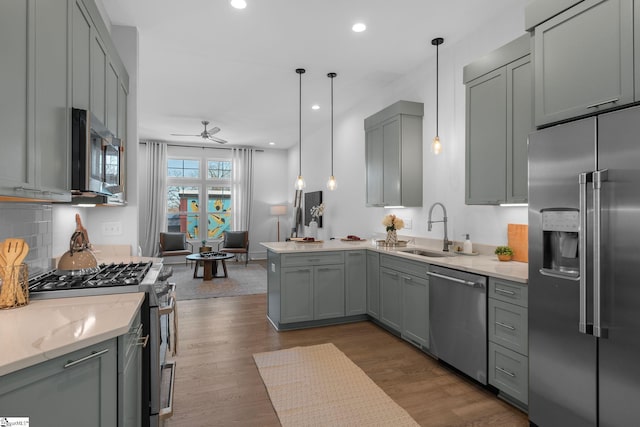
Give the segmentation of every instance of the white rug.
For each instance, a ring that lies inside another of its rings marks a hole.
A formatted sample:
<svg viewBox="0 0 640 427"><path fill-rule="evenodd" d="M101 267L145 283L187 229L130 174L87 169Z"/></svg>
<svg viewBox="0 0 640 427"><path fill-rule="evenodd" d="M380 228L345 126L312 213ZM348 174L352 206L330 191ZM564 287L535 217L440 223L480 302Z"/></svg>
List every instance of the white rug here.
<svg viewBox="0 0 640 427"><path fill-rule="evenodd" d="M419 426L408 413L398 405L343 353L332 343L253 354L254 359L267 390L273 406L283 426Z"/></svg>

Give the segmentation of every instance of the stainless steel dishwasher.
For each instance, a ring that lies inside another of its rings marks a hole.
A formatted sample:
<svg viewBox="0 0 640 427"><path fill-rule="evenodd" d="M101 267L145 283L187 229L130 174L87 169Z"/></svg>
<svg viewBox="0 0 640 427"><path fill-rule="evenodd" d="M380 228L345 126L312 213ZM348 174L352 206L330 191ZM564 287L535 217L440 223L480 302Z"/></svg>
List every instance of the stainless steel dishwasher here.
<svg viewBox="0 0 640 427"><path fill-rule="evenodd" d="M430 352L438 358L454 367L483 384L487 385L487 354L486 301L487 277L432 265L427 273L429 277L429 319L430 325L429 338Z"/></svg>

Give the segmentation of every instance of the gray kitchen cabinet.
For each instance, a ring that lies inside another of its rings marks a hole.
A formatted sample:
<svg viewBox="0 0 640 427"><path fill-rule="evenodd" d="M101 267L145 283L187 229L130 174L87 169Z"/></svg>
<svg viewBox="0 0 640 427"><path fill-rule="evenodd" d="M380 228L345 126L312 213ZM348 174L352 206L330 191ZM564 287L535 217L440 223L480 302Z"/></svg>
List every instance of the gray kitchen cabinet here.
<svg viewBox="0 0 640 427"><path fill-rule="evenodd" d="M488 322L489 366L488 379L490 384L498 388L501 395L518 406L526 408L528 401L528 309L527 286L516 282L490 277L489 281L488 300Z"/></svg>
<svg viewBox="0 0 640 427"><path fill-rule="evenodd" d="M527 201L528 184L527 153L527 135L534 130L533 121L533 106L532 81L530 55L530 36L524 35L471 64L464 67L464 80L466 87L466 152L465 203L471 205L494 205L502 203L522 203Z"/></svg>
<svg viewBox="0 0 640 427"><path fill-rule="evenodd" d="M106 89L105 97L106 111L106 119L105 123L106 127L116 134L118 130L118 94L119 92L118 75L113 65L110 61L107 65L107 69L105 85Z"/></svg>
<svg viewBox="0 0 640 427"><path fill-rule="evenodd" d="M401 280L399 272L385 267L380 267L380 321L398 332L402 332L402 323L403 311L402 304L403 302Z"/></svg>
<svg viewBox="0 0 640 427"><path fill-rule="evenodd" d="M107 53L100 36L97 32L93 32L91 51L91 112L101 123L106 124L106 90L107 68L108 60Z"/></svg>
<svg viewBox="0 0 640 427"><path fill-rule="evenodd" d="M403 308L402 337L406 340L420 347L428 348L429 326L428 310L429 304L429 291L427 279L405 274L401 274Z"/></svg>
<svg viewBox="0 0 640 427"><path fill-rule="evenodd" d="M142 401L141 391L142 381L142 325L140 321L140 314L139 311L128 333L122 336L118 337L118 426L129 427L138 427L141 425L142 415L140 402Z"/></svg>
<svg viewBox="0 0 640 427"><path fill-rule="evenodd" d="M355 250L345 252L345 315L363 314L367 313L367 250Z"/></svg>
<svg viewBox="0 0 640 427"><path fill-rule="evenodd" d="M304 321L309 321L314 319L314 312L313 267L309 266L305 267L288 267L281 270L281 314L280 323L288 323Z"/></svg>
<svg viewBox="0 0 640 427"><path fill-rule="evenodd" d="M116 426L118 413L117 396L117 338L114 338L3 376L0 382L0 412L5 416L27 416L32 426L61 425L72 427L99 426Z"/></svg>
<svg viewBox="0 0 640 427"><path fill-rule="evenodd" d="M364 119L365 137L366 175L366 202L367 206L422 206L422 120L424 107L422 103L403 101L398 101L390 106Z"/></svg>
<svg viewBox="0 0 640 427"><path fill-rule="evenodd" d="M126 121L127 113L127 101L128 91L121 80L118 86L118 97L117 95L118 103L117 111L118 117L118 121L117 132L116 136L122 139L126 139L127 119Z"/></svg>
<svg viewBox="0 0 640 427"><path fill-rule="evenodd" d="M379 319L380 315L380 268L379 253L372 251L367 251L367 272L366 276L367 284L367 288L366 292L367 296L367 314L375 319Z"/></svg>
<svg viewBox="0 0 640 427"><path fill-rule="evenodd" d="M68 54L67 49L67 9L54 2L38 0L29 2L19 1L3 2L0 8L0 49L3 53L0 88L4 101L0 109L0 125L2 132L0 139L5 150L0 161L0 196L27 198L45 201L53 200L70 201L69 182L70 149L69 144L69 113L67 109Z"/></svg>
<svg viewBox="0 0 640 427"><path fill-rule="evenodd" d="M640 98L634 94L634 8L634 0L585 0L534 27L535 87L535 125L541 126L622 106ZM527 16L527 21L533 20Z"/></svg>
<svg viewBox="0 0 640 427"><path fill-rule="evenodd" d="M91 19L82 2L76 1L73 4L72 31L72 106L79 109L90 110L91 79L91 40L92 28Z"/></svg>
<svg viewBox="0 0 640 427"><path fill-rule="evenodd" d="M316 320L345 317L345 268L343 264L331 265L317 266L313 267L313 319Z"/></svg>

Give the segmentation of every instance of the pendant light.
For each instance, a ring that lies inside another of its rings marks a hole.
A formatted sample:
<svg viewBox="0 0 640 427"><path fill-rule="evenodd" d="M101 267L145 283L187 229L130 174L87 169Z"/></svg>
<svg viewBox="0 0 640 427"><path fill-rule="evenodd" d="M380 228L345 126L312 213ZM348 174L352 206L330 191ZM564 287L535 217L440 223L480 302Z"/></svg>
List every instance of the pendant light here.
<svg viewBox="0 0 640 427"><path fill-rule="evenodd" d="M434 38L431 42L432 45L436 46L436 134L433 140L431 147L432 152L437 155L441 153L442 147L439 137L438 130L438 117L439 109L438 102L439 104L438 94L439 72L439 45L443 44L444 39L440 37Z"/></svg>
<svg viewBox="0 0 640 427"><path fill-rule="evenodd" d="M333 191L337 188L337 184L336 180L334 176L333 165L334 160L333 157L333 132L334 134L333 125L333 119L334 115L333 108L333 80L338 74L331 72L326 75L331 79L331 174L329 179L326 185L329 191Z"/></svg>
<svg viewBox="0 0 640 427"><path fill-rule="evenodd" d="M303 190L306 185L302 175L301 168L302 155L301 144L301 102L302 98L301 91L301 86L302 74L306 72L306 70L302 68L299 68L295 70L299 75L299 174L296 180L295 185L295 190Z"/></svg>

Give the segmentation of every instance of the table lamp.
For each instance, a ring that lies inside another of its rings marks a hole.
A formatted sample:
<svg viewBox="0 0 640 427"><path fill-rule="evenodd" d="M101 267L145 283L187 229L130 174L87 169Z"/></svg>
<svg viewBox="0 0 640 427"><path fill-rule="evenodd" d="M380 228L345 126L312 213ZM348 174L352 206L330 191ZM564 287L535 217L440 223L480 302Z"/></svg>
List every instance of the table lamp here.
<svg viewBox="0 0 640 427"><path fill-rule="evenodd" d="M272 205L270 208L270 212L272 216L277 216L277 235L278 243L280 240L280 216L285 215L287 211L287 206L285 205Z"/></svg>

